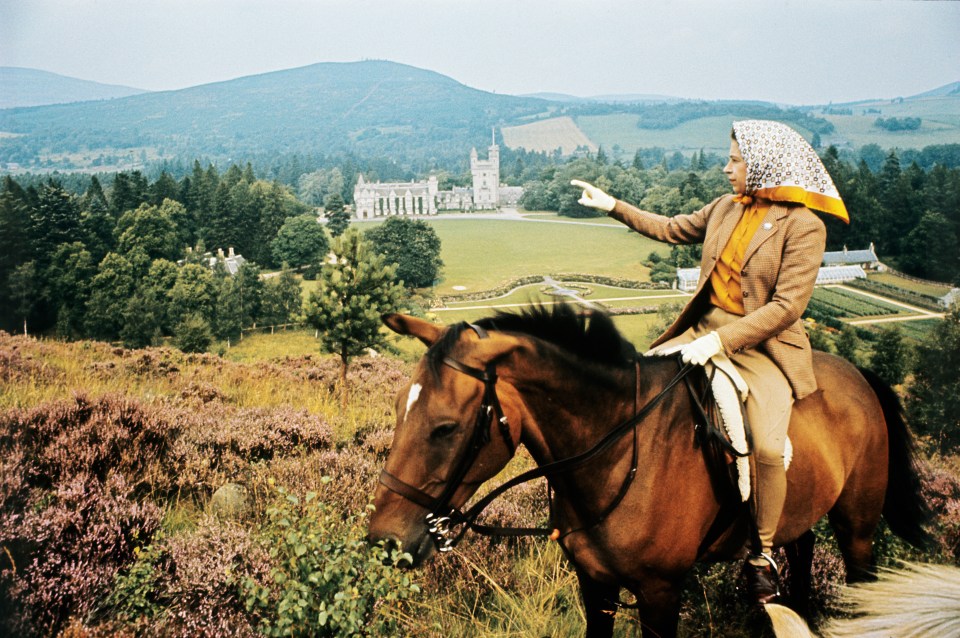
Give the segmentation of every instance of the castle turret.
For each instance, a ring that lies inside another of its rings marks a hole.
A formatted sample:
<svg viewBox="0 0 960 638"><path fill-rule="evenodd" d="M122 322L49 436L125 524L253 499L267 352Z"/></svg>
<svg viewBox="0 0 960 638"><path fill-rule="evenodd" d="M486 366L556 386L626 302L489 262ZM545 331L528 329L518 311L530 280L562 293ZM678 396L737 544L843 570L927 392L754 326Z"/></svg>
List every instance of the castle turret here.
<svg viewBox="0 0 960 638"><path fill-rule="evenodd" d="M499 148L494 142L488 149L488 157L485 161L479 159L475 148L471 149L471 170L473 178L473 207L479 209L496 209L499 204Z"/></svg>

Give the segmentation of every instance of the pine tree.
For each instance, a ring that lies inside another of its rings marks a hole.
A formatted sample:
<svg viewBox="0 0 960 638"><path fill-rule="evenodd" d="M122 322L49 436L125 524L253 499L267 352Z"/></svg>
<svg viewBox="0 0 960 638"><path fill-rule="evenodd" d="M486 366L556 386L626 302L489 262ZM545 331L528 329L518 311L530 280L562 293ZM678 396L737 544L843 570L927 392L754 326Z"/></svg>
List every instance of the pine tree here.
<svg viewBox="0 0 960 638"><path fill-rule="evenodd" d="M322 268L317 287L310 295L307 307L307 321L317 329L322 350L339 355L341 362L340 384L342 405L345 409L348 395L347 374L350 360L369 349L386 345L386 339L381 330L381 315L398 310L404 295L404 288L395 282L395 267L384 263L383 257L376 254L357 230L351 229L334 240L331 258Z"/></svg>
<svg viewBox="0 0 960 638"><path fill-rule="evenodd" d="M327 227L330 233L334 237L340 237L350 224L350 214L346 211L343 197L338 193L334 193L325 197L325 216L327 220Z"/></svg>

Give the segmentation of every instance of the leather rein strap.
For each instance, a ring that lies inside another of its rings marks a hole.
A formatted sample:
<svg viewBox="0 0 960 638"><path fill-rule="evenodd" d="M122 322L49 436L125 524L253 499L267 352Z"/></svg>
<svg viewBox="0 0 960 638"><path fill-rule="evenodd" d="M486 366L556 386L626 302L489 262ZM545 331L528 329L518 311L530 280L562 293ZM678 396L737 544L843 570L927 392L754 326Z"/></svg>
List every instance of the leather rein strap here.
<svg viewBox="0 0 960 638"><path fill-rule="evenodd" d="M633 429L634 439L631 468L613 501L590 523L578 529L587 529L601 523L623 500L636 473L638 465L637 436L635 428L696 366L689 364L683 366L661 391L631 417L619 424L588 450L568 458L546 464L522 473L495 488L463 513L450 505L455 492L466 483L462 480L470 470L483 447L489 442L491 422L495 419L511 455L516 451L495 387L497 379L495 365L490 364L483 371L447 357L442 361L451 368L481 381L484 385L483 400L478 410L470 440L439 496L435 497L391 474L385 468L378 479L386 488L429 511L425 518L430 535L441 552L451 551L469 528L482 535L509 536L546 536L553 533L553 528L488 526L474 522L485 508L503 493L521 484L540 478L565 473L580 468L607 450L627 432ZM478 326L469 324L481 339L487 338L487 332ZM458 532L453 533L456 526L462 526ZM637 367L637 382L639 385L639 371Z"/></svg>

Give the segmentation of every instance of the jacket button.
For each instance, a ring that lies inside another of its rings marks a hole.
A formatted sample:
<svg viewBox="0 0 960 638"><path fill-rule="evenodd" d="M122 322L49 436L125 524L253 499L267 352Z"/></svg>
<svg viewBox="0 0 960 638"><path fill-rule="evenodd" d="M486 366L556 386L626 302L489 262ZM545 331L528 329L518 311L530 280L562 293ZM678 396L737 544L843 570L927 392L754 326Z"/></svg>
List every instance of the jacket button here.
<svg viewBox="0 0 960 638"><path fill-rule="evenodd" d="M744 291L742 295L745 298L749 297L749 293L748 291Z"/></svg>
<svg viewBox="0 0 960 638"><path fill-rule="evenodd" d="M743 276L747 276L748 274L747 270L742 270L741 275Z"/></svg>

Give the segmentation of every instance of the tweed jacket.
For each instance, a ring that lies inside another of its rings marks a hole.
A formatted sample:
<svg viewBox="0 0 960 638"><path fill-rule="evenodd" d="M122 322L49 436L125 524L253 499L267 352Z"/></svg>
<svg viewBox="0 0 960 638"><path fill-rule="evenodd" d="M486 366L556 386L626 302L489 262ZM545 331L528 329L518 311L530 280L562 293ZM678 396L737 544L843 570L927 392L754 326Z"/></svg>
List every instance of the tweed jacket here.
<svg viewBox="0 0 960 638"><path fill-rule="evenodd" d="M796 398L800 399L818 389L812 363L812 350L800 318L811 297L825 248L826 232L823 222L810 210L800 205L773 202L746 250L741 275L741 285L746 316L716 330L727 354L734 354L750 348L761 347L781 370L790 384ZM743 206L735 201L732 195L724 195L692 214L667 217L643 211L618 200L610 215L640 233L658 240L675 244L703 243L700 277L695 293L678 318L652 345L659 345L693 327L711 306L709 276L743 212Z"/></svg>

